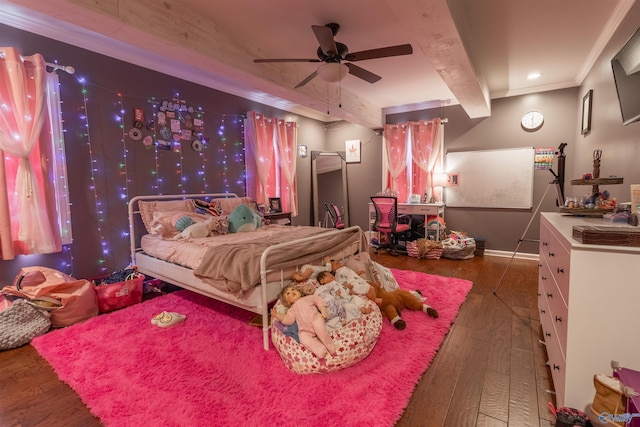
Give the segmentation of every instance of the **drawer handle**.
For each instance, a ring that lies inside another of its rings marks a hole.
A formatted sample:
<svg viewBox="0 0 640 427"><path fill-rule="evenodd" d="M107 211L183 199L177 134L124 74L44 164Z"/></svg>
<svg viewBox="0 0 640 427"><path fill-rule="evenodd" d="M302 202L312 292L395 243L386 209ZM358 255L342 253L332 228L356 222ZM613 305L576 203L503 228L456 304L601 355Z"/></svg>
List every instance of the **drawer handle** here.
<svg viewBox="0 0 640 427"><path fill-rule="evenodd" d="M550 298L554 297L553 296L553 294L551 293L547 293L547 297Z"/></svg>
<svg viewBox="0 0 640 427"><path fill-rule="evenodd" d="M550 333L546 332L545 331L545 336L549 337L552 335Z"/></svg>
<svg viewBox="0 0 640 427"><path fill-rule="evenodd" d="M545 314L547 312L543 309L540 310L542 314Z"/></svg>
<svg viewBox="0 0 640 427"><path fill-rule="evenodd" d="M541 280L547 280L546 276L541 276Z"/></svg>
<svg viewBox="0 0 640 427"><path fill-rule="evenodd" d="M553 364L553 369L556 370L560 370L560 369L559 365Z"/></svg>
<svg viewBox="0 0 640 427"><path fill-rule="evenodd" d="M549 257L554 257L555 255L555 253L551 252L549 252Z"/></svg>
<svg viewBox="0 0 640 427"><path fill-rule="evenodd" d="M562 318L557 316L555 316L556 323L557 322L562 322Z"/></svg>
<svg viewBox="0 0 640 427"><path fill-rule="evenodd" d="M564 273L564 269L563 268L559 268L558 266L557 271L559 273Z"/></svg>
<svg viewBox="0 0 640 427"><path fill-rule="evenodd" d="M543 244L542 242L543 246L548 246L548 242L543 242Z"/></svg>

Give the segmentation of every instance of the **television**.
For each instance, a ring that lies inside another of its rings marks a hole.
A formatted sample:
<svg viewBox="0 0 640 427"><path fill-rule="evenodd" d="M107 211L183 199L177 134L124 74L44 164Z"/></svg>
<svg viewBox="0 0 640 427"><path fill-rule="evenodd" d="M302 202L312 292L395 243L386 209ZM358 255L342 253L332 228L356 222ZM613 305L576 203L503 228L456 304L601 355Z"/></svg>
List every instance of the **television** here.
<svg viewBox="0 0 640 427"><path fill-rule="evenodd" d="M622 117L623 125L627 125L633 122L640 120L640 30L637 30L631 38L614 57L611 62L618 99Z"/></svg>

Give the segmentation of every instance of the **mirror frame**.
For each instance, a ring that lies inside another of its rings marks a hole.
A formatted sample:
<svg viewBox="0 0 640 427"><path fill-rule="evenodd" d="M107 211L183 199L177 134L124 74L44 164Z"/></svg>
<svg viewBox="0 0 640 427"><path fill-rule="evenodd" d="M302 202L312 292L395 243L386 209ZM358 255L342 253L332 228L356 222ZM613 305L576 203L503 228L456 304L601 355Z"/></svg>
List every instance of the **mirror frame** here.
<svg viewBox="0 0 640 427"><path fill-rule="evenodd" d="M317 164L317 158L321 156L339 156L341 159L341 165L343 190L343 210L342 215L345 228L349 227L349 216L347 174L346 153L343 151L311 151L312 177L312 200L313 204L312 208L313 216L313 225L319 224L322 219L318 217L319 215L318 187Z"/></svg>

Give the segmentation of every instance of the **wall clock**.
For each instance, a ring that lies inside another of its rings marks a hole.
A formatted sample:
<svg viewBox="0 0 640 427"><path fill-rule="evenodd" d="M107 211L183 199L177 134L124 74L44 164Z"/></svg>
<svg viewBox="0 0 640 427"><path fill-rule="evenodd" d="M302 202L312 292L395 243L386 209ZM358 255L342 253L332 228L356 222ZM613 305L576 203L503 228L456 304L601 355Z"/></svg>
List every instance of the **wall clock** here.
<svg viewBox="0 0 640 427"><path fill-rule="evenodd" d="M541 112L535 111L529 111L522 117L521 121L521 125L524 130L529 131L535 131L541 128L543 124L544 118Z"/></svg>

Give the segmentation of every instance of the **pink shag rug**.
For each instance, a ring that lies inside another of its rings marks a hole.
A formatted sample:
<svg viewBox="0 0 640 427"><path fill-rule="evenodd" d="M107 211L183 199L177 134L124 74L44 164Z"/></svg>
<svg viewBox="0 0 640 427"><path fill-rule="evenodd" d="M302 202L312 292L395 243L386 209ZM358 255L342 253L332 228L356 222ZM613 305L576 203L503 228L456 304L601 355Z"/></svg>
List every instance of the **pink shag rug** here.
<svg viewBox="0 0 640 427"><path fill-rule="evenodd" d="M360 425L391 426L399 419L417 383L437 352L472 284L465 280L391 269L403 289L420 289L441 315L435 320L420 312L402 312L408 327L399 332L385 319L378 343L366 359L350 368L329 374L299 375L287 369L272 345L268 352L263 349L262 330L248 324L254 314L186 291L179 291L34 338L32 345L53 367L59 378L74 389L93 414L107 426L268 426L350 426ZM187 315L186 321L168 328L160 328L149 323L154 314L167 310Z"/></svg>

